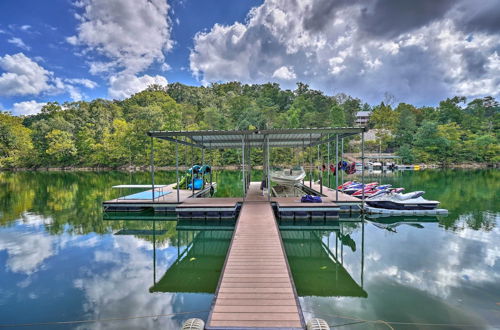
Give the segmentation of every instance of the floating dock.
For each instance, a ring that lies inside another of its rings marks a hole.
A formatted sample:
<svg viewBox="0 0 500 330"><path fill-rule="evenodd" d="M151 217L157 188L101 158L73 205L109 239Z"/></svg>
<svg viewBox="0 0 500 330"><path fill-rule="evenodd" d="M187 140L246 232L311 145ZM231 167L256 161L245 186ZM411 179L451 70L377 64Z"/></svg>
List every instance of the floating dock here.
<svg viewBox="0 0 500 330"><path fill-rule="evenodd" d="M175 212L177 219L191 219L214 220L233 219L237 218L243 203L248 197L242 198L216 198L204 197L210 190L209 183L204 189L193 192L183 189L179 189L179 202L177 202L176 190L172 189L175 184L165 185L165 191L170 192L153 199L127 199L120 197L103 203L104 212L120 212L143 211L149 209L159 212ZM306 193L321 195L323 203L302 203L299 197L272 197L265 200L270 202L273 210L279 219L338 219L340 212L360 213L361 200L338 191L338 202L335 191L324 186L320 194L320 186L316 182L310 185L307 181L302 187ZM260 193L260 182L251 182L249 186ZM141 194L146 195L151 194L151 189Z"/></svg>
<svg viewBox="0 0 500 330"><path fill-rule="evenodd" d="M177 198L177 190L172 188L176 186L176 182L165 186L164 190L169 192L153 199L152 198L144 199L127 199L126 196L117 198L103 202L103 207L104 211L122 211L126 212L137 211L143 211L147 209L153 209L156 211L175 211L176 207L190 198L195 198L210 193L211 188L216 186L216 182L211 185L208 182L203 189L194 191L185 189L179 189L179 198ZM147 193L151 194L152 190L148 190Z"/></svg>
<svg viewBox="0 0 500 330"><path fill-rule="evenodd" d="M217 289L214 302L208 320L206 329L263 328L278 328L301 329L305 326L300 306L278 227L276 222L271 204L259 189L259 183L251 182L249 189L239 215L231 243L224 265Z"/></svg>

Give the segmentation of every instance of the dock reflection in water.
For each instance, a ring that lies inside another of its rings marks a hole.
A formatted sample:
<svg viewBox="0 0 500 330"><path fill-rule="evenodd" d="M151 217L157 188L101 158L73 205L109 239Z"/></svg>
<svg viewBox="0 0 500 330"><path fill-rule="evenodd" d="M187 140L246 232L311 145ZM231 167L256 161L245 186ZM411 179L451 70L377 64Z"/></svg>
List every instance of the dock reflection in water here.
<svg viewBox="0 0 500 330"><path fill-rule="evenodd" d="M383 319L443 323L484 324L477 316L450 305L447 299L434 292L432 285L442 285L434 277L433 273L421 268L427 266L417 258L422 253L429 255L440 250L431 247L442 230L438 229L440 219L433 217L418 218L406 217L365 218L343 218L339 221L279 221L280 231L294 281L305 318L320 317L332 324L342 324L349 321L344 317L356 317L364 319L375 319L380 314ZM208 310L212 301L231 240L235 221L197 221L193 220L173 221L153 215L140 215L141 220L119 220L115 217L114 235L133 235L153 242L153 272L149 294L195 295L197 300L203 298L203 302L199 304L200 310ZM168 240L177 253L172 261L157 260L157 246ZM424 239L429 243L417 251L412 242ZM412 309L415 304L432 308ZM376 307L381 305L389 307L381 311ZM197 315L206 320L207 312ZM180 317L176 322L180 323L187 317ZM443 260L433 255L434 260ZM367 322L364 328L371 328Z"/></svg>
<svg viewBox="0 0 500 330"><path fill-rule="evenodd" d="M307 296L334 297L358 297L365 298L369 295L363 288L364 238L364 225L361 218L352 218L347 221L323 222L302 222L296 221L280 222L280 230L298 295L302 297ZM349 271L344 266L344 249L348 249L354 252L359 251L359 269ZM355 242L349 233L356 229L362 229L361 242Z"/></svg>
<svg viewBox="0 0 500 330"><path fill-rule="evenodd" d="M200 293L215 294L217 285L230 243L236 220L183 220L177 221L175 215L161 215L153 213L137 213L139 214L115 212L116 213L105 213L104 220L121 221L121 229L115 231L114 235L131 235L146 238L153 243L153 283L149 290L152 293L164 292L175 293ZM157 243L164 241L166 237L170 237L170 241L177 247L177 255L174 262L170 264L166 270L157 270L157 258L156 247Z"/></svg>
<svg viewBox="0 0 500 330"><path fill-rule="evenodd" d="M207 225L191 221L179 221L177 228L177 233L182 240L189 243L182 250L178 248L177 260L169 267L161 279L150 288L150 292L170 292L215 293L217 285L231 240L234 226L234 221L232 227L227 224L217 225Z"/></svg>

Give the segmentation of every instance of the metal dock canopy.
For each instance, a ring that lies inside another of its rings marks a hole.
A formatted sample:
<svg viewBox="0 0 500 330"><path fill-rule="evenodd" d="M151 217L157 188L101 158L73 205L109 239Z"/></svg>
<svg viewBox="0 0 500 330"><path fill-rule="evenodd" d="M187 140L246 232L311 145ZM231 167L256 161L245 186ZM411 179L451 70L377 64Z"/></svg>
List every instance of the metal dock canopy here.
<svg viewBox="0 0 500 330"><path fill-rule="evenodd" d="M269 147L309 147L335 141L336 138L342 138L366 132L366 128L362 127L332 127L330 128L309 128L250 130L212 130L190 131L153 131L147 132L149 136L199 148L210 149L241 148L242 143L250 147L263 147L269 138Z"/></svg>

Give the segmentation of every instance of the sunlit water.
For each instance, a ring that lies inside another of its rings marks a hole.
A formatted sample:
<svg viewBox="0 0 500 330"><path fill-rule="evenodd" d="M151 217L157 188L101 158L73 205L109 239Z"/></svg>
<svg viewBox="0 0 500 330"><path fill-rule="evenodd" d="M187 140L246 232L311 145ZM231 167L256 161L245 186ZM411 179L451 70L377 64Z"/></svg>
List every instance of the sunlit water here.
<svg viewBox="0 0 500 330"><path fill-rule="evenodd" d="M0 174L0 325L34 323L30 328L51 329L77 328L86 329L176 329L189 317L207 318L235 221L207 223L187 221L180 223L154 214L102 215L100 202L119 196L110 186L117 184L149 183L149 173L104 172L100 173L23 172ZM450 212L447 217L362 219L352 218L345 222L330 222L318 228L306 223L281 222L283 239L306 320L313 316L324 318L331 326L368 320L382 320L414 324L391 324L396 329L428 328L433 323L455 324L455 328L500 328L500 237L499 172L495 170L451 171L408 172L370 177L370 181L377 181L405 187L407 191L426 190L426 198L439 200ZM224 171L218 177L218 197L241 195L241 173ZM176 173L158 173L156 179L160 183L174 182ZM383 328L381 323L358 323L350 326L362 329ZM98 322L58 324L39 324L45 322L79 321L102 320Z"/></svg>

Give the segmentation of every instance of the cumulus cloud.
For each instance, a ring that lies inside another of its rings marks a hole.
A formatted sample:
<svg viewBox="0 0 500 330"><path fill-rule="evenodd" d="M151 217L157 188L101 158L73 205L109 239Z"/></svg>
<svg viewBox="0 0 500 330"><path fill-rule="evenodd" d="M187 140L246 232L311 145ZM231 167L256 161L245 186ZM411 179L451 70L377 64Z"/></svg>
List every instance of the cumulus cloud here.
<svg viewBox="0 0 500 330"><path fill-rule="evenodd" d="M49 84L52 74L26 56L22 53L18 53L13 55L5 55L4 57L0 57L0 69L5 71L0 77L0 95L12 96L13 95L35 95L48 90L52 87Z"/></svg>
<svg viewBox="0 0 500 330"><path fill-rule="evenodd" d="M0 75L0 95L10 96L38 95L43 93L50 94L55 94L68 93L72 99L76 101L81 100L83 96L79 88L74 85L80 85L90 89L95 88L98 84L88 79L63 79L55 76L53 72L47 70L27 56L22 53L18 53L13 55L8 54L0 58L0 68L5 72ZM24 102L18 103L19 107L12 110L21 114L29 114L37 108L34 106L35 101Z"/></svg>
<svg viewBox="0 0 500 330"><path fill-rule="evenodd" d="M145 75L138 77L134 75L130 75L120 74L121 75L111 76L109 82L110 80L109 94L111 98L118 99L122 99L141 91L147 88L148 86L153 84L166 85L168 84L167 79L164 77L159 75L153 76Z"/></svg>
<svg viewBox="0 0 500 330"><path fill-rule="evenodd" d="M36 114L40 112L42 108L46 103L41 102L41 103L34 101L36 100L32 100L30 101L26 101L22 102L14 103L12 108L11 110L12 114L17 116L26 115L32 115Z"/></svg>
<svg viewBox="0 0 500 330"><path fill-rule="evenodd" d="M25 50L30 50L31 48L23 42L23 40L17 37L13 37L9 39L8 38L7 42L12 44L16 46Z"/></svg>
<svg viewBox="0 0 500 330"><path fill-rule="evenodd" d="M283 66L274 71L274 72L272 76L274 78L286 80L292 80L296 78L296 76L293 70L293 68L285 67L287 66Z"/></svg>
<svg viewBox="0 0 500 330"><path fill-rule="evenodd" d="M485 1L484 6L473 6L470 2L445 0L438 3L430 0L413 2L390 0L379 0L369 3L358 1L347 1L307 0L303 1L267 0L262 5L252 9L244 23L237 22L230 26L214 25L210 31L198 33L194 39L194 46L190 54L190 68L194 75L204 83L219 81L238 80L248 83L259 83L269 81L277 81L287 88L294 88L294 81L303 81L328 93L346 92L372 102L379 102L388 91L402 101L424 104L433 103L456 94L468 96L499 95L500 87L500 77L499 47L500 41L498 12L492 0Z"/></svg>
<svg viewBox="0 0 500 330"><path fill-rule="evenodd" d="M107 1L83 0L76 3L82 12L76 15L80 21L76 35L67 38L67 42L73 45L79 45L105 58L105 60L96 60L89 63L91 74L109 74L110 84L109 92L110 98L128 94L130 92L117 90L117 86L125 84L128 89L136 91L139 86L143 86L142 82L153 80L166 82L163 77L136 76L155 62L161 62L165 60L164 52L172 49L173 43L170 38L171 30L171 22L168 16L169 6L165 0L122 1L118 0ZM134 86L124 80L131 79L140 85Z"/></svg>

